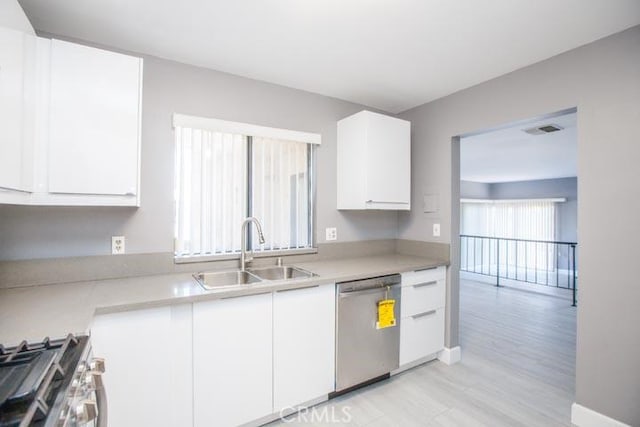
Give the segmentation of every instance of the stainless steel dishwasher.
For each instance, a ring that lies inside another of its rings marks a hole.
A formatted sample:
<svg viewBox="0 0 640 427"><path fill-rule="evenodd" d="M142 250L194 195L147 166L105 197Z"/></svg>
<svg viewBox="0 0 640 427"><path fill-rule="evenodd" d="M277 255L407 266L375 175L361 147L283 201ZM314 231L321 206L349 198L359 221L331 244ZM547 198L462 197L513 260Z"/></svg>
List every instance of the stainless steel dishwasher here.
<svg viewBox="0 0 640 427"><path fill-rule="evenodd" d="M355 281L337 283L336 340L336 395L351 389L386 377L399 366L400 314L400 288L401 276L397 274ZM385 299L392 299L396 300L394 310L396 325L381 329L377 329L378 309L378 302Z"/></svg>

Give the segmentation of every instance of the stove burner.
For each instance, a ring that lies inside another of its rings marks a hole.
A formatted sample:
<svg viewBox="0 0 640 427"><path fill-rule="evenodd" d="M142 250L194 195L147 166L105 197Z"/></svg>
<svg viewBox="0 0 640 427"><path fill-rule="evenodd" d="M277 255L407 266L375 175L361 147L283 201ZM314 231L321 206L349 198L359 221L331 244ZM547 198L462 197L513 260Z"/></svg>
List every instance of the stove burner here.
<svg viewBox="0 0 640 427"><path fill-rule="evenodd" d="M23 342L16 347L6 348L0 345L0 427L36 425L52 425L51 418L57 420L65 399L66 392L82 356L88 348L88 337L82 336L76 337L70 334L66 339L58 340L45 339L42 343L30 344Z"/></svg>

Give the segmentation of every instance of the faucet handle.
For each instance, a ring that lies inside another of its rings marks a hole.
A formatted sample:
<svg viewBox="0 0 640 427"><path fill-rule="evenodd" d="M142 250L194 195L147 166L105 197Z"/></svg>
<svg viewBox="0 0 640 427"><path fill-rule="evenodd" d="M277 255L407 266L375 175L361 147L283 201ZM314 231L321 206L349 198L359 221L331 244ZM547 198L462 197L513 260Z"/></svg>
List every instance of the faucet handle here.
<svg viewBox="0 0 640 427"><path fill-rule="evenodd" d="M278 266L279 267L283 265L283 262L282 257L278 257L276 260L276 266Z"/></svg>

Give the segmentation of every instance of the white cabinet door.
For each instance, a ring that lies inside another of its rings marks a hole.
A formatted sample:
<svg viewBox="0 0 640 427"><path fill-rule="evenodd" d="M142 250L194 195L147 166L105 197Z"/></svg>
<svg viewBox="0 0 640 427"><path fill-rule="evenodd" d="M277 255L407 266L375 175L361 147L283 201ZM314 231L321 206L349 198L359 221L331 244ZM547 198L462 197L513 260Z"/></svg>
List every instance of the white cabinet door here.
<svg viewBox="0 0 640 427"><path fill-rule="evenodd" d="M386 204L401 205L410 203L410 122L379 114L370 113L368 117L369 124L367 131L367 148L365 156L367 160L366 166L367 170L366 194L365 198L367 203L374 206L382 207Z"/></svg>
<svg viewBox="0 0 640 427"><path fill-rule="evenodd" d="M337 209L410 210L410 189L411 161L410 122L392 117L367 111L362 111L337 122Z"/></svg>
<svg viewBox="0 0 640 427"><path fill-rule="evenodd" d="M316 287L275 293L273 310L274 342L274 411L286 410L300 404L325 396L334 390L335 338L335 284L329 284Z"/></svg>
<svg viewBox="0 0 640 427"><path fill-rule="evenodd" d="M194 427L221 427L236 426L272 414L272 294L259 295L193 303L193 319Z"/></svg>
<svg viewBox="0 0 640 427"><path fill-rule="evenodd" d="M400 366L407 364L441 351L444 347L444 307L404 318L401 321L400 353Z"/></svg>
<svg viewBox="0 0 640 427"><path fill-rule="evenodd" d="M29 75L26 68L29 62L27 56L30 52L35 58L35 51L29 52L29 40L35 40L35 37L16 30L0 27L0 183L0 188L16 190L27 190L23 177L25 162L30 159L24 159L25 143L25 136L24 132L26 107L25 93L28 83L25 78Z"/></svg>
<svg viewBox="0 0 640 427"><path fill-rule="evenodd" d="M108 195L136 195L138 191L139 146L142 60L138 58L53 39L51 47L51 87L49 146L49 193Z"/></svg>
<svg viewBox="0 0 640 427"><path fill-rule="evenodd" d="M191 304L179 305L96 316L91 331L94 356L105 358L106 371L104 375L105 388L107 392L109 425L122 427L157 426L169 427L191 425L192 421L192 364L191 341Z"/></svg>

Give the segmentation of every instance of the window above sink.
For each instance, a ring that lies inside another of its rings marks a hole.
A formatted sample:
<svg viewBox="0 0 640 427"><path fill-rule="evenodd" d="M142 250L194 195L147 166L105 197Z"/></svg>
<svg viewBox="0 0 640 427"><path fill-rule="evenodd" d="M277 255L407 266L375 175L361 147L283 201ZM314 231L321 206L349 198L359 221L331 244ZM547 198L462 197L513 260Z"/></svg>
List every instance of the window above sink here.
<svg viewBox="0 0 640 427"><path fill-rule="evenodd" d="M249 250L254 251L256 256L271 256L314 251L314 215L315 174L314 161L315 150L320 141L321 135L175 114L174 120L176 151L175 166L175 262L185 262L234 258L239 255L241 246L240 226L245 217L257 217L264 227L265 244L260 245L256 233L250 233L246 243Z"/></svg>

